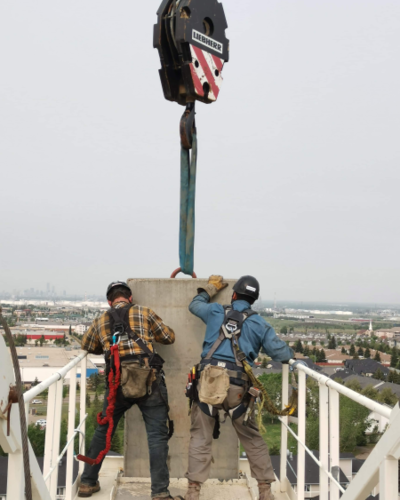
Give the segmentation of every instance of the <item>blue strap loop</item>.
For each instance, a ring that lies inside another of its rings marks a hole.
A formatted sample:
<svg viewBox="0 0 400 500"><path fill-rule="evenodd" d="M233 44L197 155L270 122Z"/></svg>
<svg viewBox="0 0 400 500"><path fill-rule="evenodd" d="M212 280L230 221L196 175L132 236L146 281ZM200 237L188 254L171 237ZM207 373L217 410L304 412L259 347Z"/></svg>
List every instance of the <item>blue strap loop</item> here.
<svg viewBox="0 0 400 500"><path fill-rule="evenodd" d="M196 183L197 161L197 134L193 132L192 152L182 147L181 152L181 183L180 206L180 225L179 248L179 254L181 271L185 274L193 275L194 263L194 246L195 224L195 197Z"/></svg>

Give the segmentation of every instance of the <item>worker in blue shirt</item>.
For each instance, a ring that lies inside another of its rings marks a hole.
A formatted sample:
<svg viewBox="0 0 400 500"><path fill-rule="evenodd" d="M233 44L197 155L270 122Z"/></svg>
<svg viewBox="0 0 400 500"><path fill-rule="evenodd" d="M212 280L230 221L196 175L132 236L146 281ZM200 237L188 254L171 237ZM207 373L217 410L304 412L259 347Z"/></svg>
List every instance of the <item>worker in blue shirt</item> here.
<svg viewBox="0 0 400 500"><path fill-rule="evenodd" d="M281 340L277 337L274 330L265 320L252 310L251 305L259 298L260 288L258 281L253 276L243 276L234 284L231 305L225 306L209 302L218 292L228 286L222 276L212 275L204 289L198 289L198 294L192 301L189 307L190 312L200 318L206 325L206 329L200 363L197 367L196 396L192 406L191 417L191 432L188 470L186 474L189 484L185 500L199 500L201 485L208 479L212 458L212 440L218 420L219 410L224 410L229 416L248 458L252 476L257 479L259 488L259 500L272 500L271 484L275 478L267 446L259 431L253 415L246 417L246 410L249 405L249 393L250 383L237 354L231 332L239 331L239 348L252 366L262 348L274 361L287 362L294 357L293 351Z"/></svg>

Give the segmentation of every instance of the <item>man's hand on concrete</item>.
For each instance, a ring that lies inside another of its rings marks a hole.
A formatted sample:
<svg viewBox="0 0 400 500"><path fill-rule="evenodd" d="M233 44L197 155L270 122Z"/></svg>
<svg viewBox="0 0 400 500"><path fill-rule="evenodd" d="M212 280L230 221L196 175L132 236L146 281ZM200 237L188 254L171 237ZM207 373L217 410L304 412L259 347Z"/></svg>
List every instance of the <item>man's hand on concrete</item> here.
<svg viewBox="0 0 400 500"><path fill-rule="evenodd" d="M223 281L223 277L219 275L213 275L209 278L208 283L205 288L198 288L198 292L202 291L206 291L206 292L210 297L211 298L213 297L219 292L228 286L228 283Z"/></svg>

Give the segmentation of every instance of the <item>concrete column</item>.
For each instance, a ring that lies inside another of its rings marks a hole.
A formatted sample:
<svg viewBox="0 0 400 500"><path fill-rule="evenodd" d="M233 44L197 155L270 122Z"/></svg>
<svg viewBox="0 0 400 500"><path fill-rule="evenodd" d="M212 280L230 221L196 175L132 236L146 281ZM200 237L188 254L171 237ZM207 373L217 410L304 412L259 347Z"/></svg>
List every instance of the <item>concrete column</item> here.
<svg viewBox="0 0 400 500"><path fill-rule="evenodd" d="M169 443L169 463L171 478L183 478L187 469L190 428L190 418L188 414L188 401L184 393L188 371L199 362L205 333L205 324L189 312L188 307L198 288L205 285L207 281L199 279L131 279L127 282L132 290L134 302L150 307L163 319L166 324L174 329L177 338L173 345L167 346L156 344L157 351L165 360L165 370L171 411L170 415L175 424L175 433ZM149 458L146 432L141 414L136 406L126 413L125 430L125 477L149 477ZM221 427L221 434L219 439L213 442L213 451L214 463L211 468L210 478L229 479L238 478L239 446L237 437L229 418ZM217 295L216 300L222 304L230 304L232 287L236 280L228 280L230 286Z"/></svg>

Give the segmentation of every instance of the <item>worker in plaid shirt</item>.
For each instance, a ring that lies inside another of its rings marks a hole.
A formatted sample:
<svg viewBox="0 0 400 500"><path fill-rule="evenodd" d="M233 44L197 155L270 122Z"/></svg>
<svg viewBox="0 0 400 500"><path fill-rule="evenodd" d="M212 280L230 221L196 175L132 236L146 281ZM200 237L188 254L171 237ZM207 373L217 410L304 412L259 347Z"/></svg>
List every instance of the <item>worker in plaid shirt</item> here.
<svg viewBox="0 0 400 500"><path fill-rule="evenodd" d="M168 395L162 371L157 374L154 384L158 384L158 389L152 391L151 395L135 399L125 398L119 386L113 415L114 425L114 432L123 414L133 405L137 404L142 414L147 431L150 459L150 467L152 499L173 499L168 491L169 483L169 473L167 465L168 449L168 428L167 424L168 416ZM153 341L163 344L173 344L175 340L174 331L169 327L149 308L138 305L133 305L131 290L125 282L112 282L107 289L107 299L110 306L115 309L129 307L129 323L132 330L146 345L150 350L154 352ZM95 354L104 354L108 368L110 353L110 349L113 342L109 315L106 311L100 317L95 319L89 329L84 335L82 341L82 349ZM78 494L79 497L89 497L101 489L98 479L101 463L97 465L85 465ZM124 336L119 343L119 353L121 361L133 359L138 361L149 356L135 343L136 342ZM89 449L88 456L95 459L106 446L106 436L108 425L99 425L96 430ZM106 414L108 391L108 386L104 397L103 418ZM179 495L175 500L182 499Z"/></svg>

